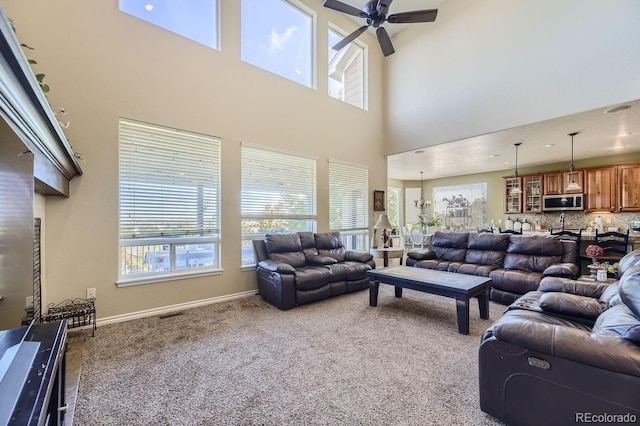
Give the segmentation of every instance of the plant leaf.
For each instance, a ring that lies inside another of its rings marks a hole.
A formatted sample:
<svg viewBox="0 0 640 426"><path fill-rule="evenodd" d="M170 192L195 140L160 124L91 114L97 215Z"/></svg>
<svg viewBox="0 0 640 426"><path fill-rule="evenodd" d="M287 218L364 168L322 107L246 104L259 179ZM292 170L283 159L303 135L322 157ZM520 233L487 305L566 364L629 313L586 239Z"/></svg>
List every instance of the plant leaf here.
<svg viewBox="0 0 640 426"><path fill-rule="evenodd" d="M37 64L37 62L35 60L28 58L28 63L31 64Z"/></svg>
<svg viewBox="0 0 640 426"><path fill-rule="evenodd" d="M21 43L21 46L30 50L35 50L34 48L27 45L23 43Z"/></svg>
<svg viewBox="0 0 640 426"><path fill-rule="evenodd" d="M40 74L36 74L36 80L37 78L38 82L41 82L42 83L45 77L45 74L39 73Z"/></svg>
<svg viewBox="0 0 640 426"><path fill-rule="evenodd" d="M45 93L49 92L50 88L49 87L46 83L42 83L41 81L40 85L43 92Z"/></svg>

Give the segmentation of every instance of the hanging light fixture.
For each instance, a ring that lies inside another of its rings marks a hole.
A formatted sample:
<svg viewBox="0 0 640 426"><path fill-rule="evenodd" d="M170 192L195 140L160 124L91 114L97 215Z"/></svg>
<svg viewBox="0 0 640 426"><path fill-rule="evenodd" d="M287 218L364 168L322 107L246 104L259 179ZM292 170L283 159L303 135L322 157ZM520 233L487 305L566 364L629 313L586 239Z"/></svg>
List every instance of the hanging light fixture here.
<svg viewBox="0 0 640 426"><path fill-rule="evenodd" d="M431 206L431 200L425 200L423 196L423 173L422 171L420 172L421 176L420 196L420 200L414 200L415 206L420 209L422 210L423 209Z"/></svg>
<svg viewBox="0 0 640 426"><path fill-rule="evenodd" d="M571 137L571 163L570 167L571 175L571 180L569 184L567 185L566 190L568 191L572 191L579 190L580 186L576 183L574 175L575 166L574 165L574 141L573 143L574 136L578 134L580 132L574 132L567 135Z"/></svg>
<svg viewBox="0 0 640 426"><path fill-rule="evenodd" d="M514 186L510 189L509 194L510 196L518 195L522 193L522 191L518 182L518 168L517 170L518 162L518 147L522 144L520 143L515 143L514 145L516 149L515 164L515 172L514 174L515 182Z"/></svg>

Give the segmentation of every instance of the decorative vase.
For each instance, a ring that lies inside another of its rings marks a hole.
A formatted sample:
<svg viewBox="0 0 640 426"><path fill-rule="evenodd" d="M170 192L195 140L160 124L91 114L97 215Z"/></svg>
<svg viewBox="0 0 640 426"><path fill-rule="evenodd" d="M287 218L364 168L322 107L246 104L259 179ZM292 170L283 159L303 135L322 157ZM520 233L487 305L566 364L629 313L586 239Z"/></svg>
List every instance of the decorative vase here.
<svg viewBox="0 0 640 426"><path fill-rule="evenodd" d="M607 280L607 273L606 269L597 269L597 281L604 282Z"/></svg>

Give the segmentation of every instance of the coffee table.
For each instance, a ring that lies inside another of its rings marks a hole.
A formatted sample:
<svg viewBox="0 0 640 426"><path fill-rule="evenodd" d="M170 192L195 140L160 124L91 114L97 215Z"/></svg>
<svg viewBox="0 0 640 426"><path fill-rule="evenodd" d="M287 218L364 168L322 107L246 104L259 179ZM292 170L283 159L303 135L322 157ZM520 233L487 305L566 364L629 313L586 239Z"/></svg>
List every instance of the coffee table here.
<svg viewBox="0 0 640 426"><path fill-rule="evenodd" d="M484 319L489 319L489 292L492 278L433 270L417 267L397 266L367 271L370 278L370 306L377 306L379 283L395 285L395 297L402 298L402 289L406 288L456 299L458 329L459 333L467 335L469 331L469 300L473 297L478 298L480 317Z"/></svg>

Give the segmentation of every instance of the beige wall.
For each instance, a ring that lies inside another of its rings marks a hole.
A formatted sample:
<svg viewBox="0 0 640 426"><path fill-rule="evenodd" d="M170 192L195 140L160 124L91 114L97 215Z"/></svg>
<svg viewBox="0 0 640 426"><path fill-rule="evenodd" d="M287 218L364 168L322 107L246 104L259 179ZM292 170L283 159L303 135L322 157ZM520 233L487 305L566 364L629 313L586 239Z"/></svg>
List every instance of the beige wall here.
<svg viewBox="0 0 640 426"><path fill-rule="evenodd" d="M436 23L411 25L393 39L396 53L385 60L386 72L385 154L390 155L582 112L640 98L640 49L631 47L630 40L640 40L640 3L636 0L482 0L448 0L440 6Z"/></svg>
<svg viewBox="0 0 640 426"><path fill-rule="evenodd" d="M86 287L96 287L98 318L104 318L249 291L256 289L255 272L240 270L240 143L245 141L309 155L318 158L318 231L326 231L328 227L328 158L363 164L380 173L370 173L370 189L386 188L386 179L383 140L382 58L374 38L366 33L361 39L375 48L369 49L368 112L327 97L327 29L329 14L318 1L307 1L317 12L318 75L316 90L305 87L240 61L240 1L221 0L222 51L213 50L118 11L116 1L73 1L1 0L6 13L15 21L20 40L34 47L29 56L37 60L36 71L45 73L52 90L48 96L53 107L66 107L71 125L65 132L73 148L86 161L81 164L84 174L71 182L70 199L46 198L46 211L46 255L45 274L47 302L58 302L68 298L84 297ZM222 275L122 288L115 286L118 274L118 117L123 117L222 137L222 266ZM332 16L333 22L350 31L356 25L340 15Z"/></svg>

